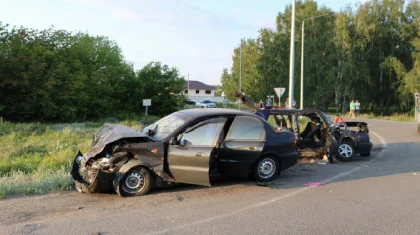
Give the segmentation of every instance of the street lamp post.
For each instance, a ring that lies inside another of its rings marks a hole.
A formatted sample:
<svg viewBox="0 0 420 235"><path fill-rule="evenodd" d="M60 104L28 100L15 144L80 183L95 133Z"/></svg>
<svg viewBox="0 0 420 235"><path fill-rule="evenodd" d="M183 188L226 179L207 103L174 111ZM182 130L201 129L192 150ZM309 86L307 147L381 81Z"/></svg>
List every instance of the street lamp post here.
<svg viewBox="0 0 420 235"><path fill-rule="evenodd" d="M325 14L313 17L307 18L302 21L302 32L301 57L301 72L300 95L300 108L301 110L305 107L303 107L304 85L304 28L305 24L304 24L306 20L317 18L330 15L335 13L327 13L329 14Z"/></svg>
<svg viewBox="0 0 420 235"><path fill-rule="evenodd" d="M294 64L295 44L295 14L296 10L295 5L295 0L293 0L292 3L292 18L291 31L290 50L290 62L289 81L289 107L287 108L292 108L293 104L293 100L294 93L293 95L294 83Z"/></svg>
<svg viewBox="0 0 420 235"><path fill-rule="evenodd" d="M240 68L239 83L239 91L242 92L242 40L241 38L240 49ZM239 110L241 110L241 100L239 100Z"/></svg>

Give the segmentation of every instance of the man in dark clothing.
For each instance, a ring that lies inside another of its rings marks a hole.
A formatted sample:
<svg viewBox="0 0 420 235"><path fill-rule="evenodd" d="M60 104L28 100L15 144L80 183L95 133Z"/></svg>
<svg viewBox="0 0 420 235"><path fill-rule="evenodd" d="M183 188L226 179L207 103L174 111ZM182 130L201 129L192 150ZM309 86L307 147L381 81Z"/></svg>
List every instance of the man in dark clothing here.
<svg viewBox="0 0 420 235"><path fill-rule="evenodd" d="M322 124L319 117L315 116L311 118L311 122L309 122L306 126L305 130L301 133L301 136L306 146L312 148L319 147L324 145L324 141L322 140L321 133L321 129Z"/></svg>

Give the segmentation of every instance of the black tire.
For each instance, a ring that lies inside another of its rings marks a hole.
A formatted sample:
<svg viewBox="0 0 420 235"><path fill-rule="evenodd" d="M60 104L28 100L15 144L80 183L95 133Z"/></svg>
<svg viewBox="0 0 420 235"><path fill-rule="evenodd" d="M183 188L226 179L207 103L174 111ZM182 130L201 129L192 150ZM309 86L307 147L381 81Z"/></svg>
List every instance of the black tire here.
<svg viewBox="0 0 420 235"><path fill-rule="evenodd" d="M118 185L116 190L118 190L117 193L121 196L141 196L147 194L151 190L154 185L155 179L155 175L146 168L144 167L137 167L130 170L121 176L119 176Z"/></svg>
<svg viewBox="0 0 420 235"><path fill-rule="evenodd" d="M337 158L341 161L349 161L353 159L355 157L356 153L355 149L352 142L350 141L345 141L341 143L340 143L338 147L338 151Z"/></svg>
<svg viewBox="0 0 420 235"><path fill-rule="evenodd" d="M371 154L370 152L366 153L360 153L360 156L364 157L368 157L372 155Z"/></svg>
<svg viewBox="0 0 420 235"><path fill-rule="evenodd" d="M278 161L275 157L271 156L267 156L260 158L256 163L253 168L253 172L252 173L254 180L262 182L266 182L270 181L278 174L280 169L280 165Z"/></svg>

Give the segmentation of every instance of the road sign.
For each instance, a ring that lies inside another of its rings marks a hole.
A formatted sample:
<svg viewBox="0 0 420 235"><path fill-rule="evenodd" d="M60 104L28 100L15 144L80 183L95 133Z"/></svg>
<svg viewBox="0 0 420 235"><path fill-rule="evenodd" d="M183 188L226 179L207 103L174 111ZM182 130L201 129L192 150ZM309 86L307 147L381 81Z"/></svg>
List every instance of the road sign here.
<svg viewBox="0 0 420 235"><path fill-rule="evenodd" d="M146 118L148 115L148 111L147 113L148 109L148 106L151 106L151 99L143 99L143 106L145 106L145 112Z"/></svg>
<svg viewBox="0 0 420 235"><path fill-rule="evenodd" d="M151 99L143 99L143 106L151 106Z"/></svg>
<svg viewBox="0 0 420 235"><path fill-rule="evenodd" d="M274 89L276 93L280 100L281 97L284 93L286 89L287 88L274 88Z"/></svg>

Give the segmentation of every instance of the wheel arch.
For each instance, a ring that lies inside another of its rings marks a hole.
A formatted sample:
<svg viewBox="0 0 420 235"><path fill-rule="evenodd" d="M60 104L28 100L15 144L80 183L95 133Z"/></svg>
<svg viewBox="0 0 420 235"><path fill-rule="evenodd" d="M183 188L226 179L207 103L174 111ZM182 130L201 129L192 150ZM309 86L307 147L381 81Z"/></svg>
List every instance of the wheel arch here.
<svg viewBox="0 0 420 235"><path fill-rule="evenodd" d="M342 137L340 143L339 141L339 145L342 143L346 142L350 142L353 143L354 148L355 147L357 146L357 142L355 138L351 136L345 135L347 136L344 136Z"/></svg>
<svg viewBox="0 0 420 235"><path fill-rule="evenodd" d="M122 174L126 173L130 170L136 167L143 166L141 167L146 167L149 171L153 172L151 165L146 163L146 162L136 159L132 159L125 164L119 169L118 173L122 173Z"/></svg>

